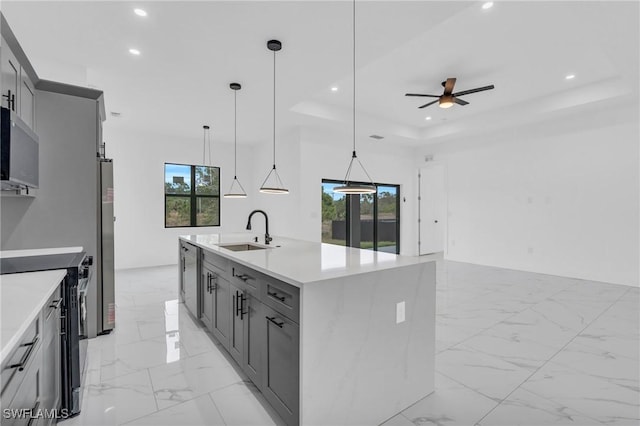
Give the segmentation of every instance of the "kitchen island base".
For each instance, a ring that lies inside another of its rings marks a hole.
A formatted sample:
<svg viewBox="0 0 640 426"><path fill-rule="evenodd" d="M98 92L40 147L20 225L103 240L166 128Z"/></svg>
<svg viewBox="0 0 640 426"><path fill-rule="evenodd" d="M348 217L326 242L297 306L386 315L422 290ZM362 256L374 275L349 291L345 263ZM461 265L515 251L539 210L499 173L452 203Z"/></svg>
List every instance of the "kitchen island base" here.
<svg viewBox="0 0 640 426"><path fill-rule="evenodd" d="M196 273L189 273L188 263L181 259L181 295L187 309L205 325L263 394L287 425L373 425L381 423L433 392L434 382L435 330L435 262L356 249L280 238L274 241L279 247L249 252L225 250L219 235L180 236L180 253L197 253ZM199 295L196 302L187 295Z"/></svg>

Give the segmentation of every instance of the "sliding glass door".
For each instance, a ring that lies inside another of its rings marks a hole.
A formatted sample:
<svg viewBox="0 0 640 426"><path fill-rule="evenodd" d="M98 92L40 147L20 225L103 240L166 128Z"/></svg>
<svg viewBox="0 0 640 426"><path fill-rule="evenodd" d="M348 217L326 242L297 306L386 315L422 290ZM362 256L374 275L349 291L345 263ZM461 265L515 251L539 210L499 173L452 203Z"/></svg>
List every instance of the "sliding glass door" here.
<svg viewBox="0 0 640 426"><path fill-rule="evenodd" d="M400 190L399 185L383 184L376 184L378 191L374 194L349 195L334 193L333 187L343 185L342 181L322 180L322 242L326 243L343 245L398 254L400 250L399 242L400 224Z"/></svg>

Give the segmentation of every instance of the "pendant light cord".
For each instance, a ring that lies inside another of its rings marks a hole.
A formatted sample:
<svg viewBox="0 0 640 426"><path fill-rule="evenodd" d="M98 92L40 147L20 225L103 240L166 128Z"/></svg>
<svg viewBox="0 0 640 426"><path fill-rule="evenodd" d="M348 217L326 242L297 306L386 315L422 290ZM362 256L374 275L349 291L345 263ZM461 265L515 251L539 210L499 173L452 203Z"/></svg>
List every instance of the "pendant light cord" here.
<svg viewBox="0 0 640 426"><path fill-rule="evenodd" d="M275 144L276 136L276 109L275 111L276 105L276 52L274 49L273 53L274 57L273 66L273 168L276 169L276 142Z"/></svg>
<svg viewBox="0 0 640 426"><path fill-rule="evenodd" d="M237 90L234 90L234 179L238 178L237 177Z"/></svg>
<svg viewBox="0 0 640 426"><path fill-rule="evenodd" d="M353 0L353 156L356 157L356 0Z"/></svg>
<svg viewBox="0 0 640 426"><path fill-rule="evenodd" d="M209 129L208 136L209 136L208 138L209 156L209 161L208 165L210 166L212 165L211 156L211 132Z"/></svg>

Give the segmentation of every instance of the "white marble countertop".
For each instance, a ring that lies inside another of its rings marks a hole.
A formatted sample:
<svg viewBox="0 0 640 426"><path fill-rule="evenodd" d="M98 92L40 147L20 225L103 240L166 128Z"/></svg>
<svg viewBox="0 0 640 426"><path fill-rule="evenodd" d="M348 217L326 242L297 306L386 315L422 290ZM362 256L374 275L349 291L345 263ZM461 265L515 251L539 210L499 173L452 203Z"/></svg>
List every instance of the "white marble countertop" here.
<svg viewBox="0 0 640 426"><path fill-rule="evenodd" d="M66 247L50 248L32 249L14 250L10 250L0 251L0 258L26 257L31 256L51 255L60 254L75 253L79 253L83 251L83 247L79 246L80 247Z"/></svg>
<svg viewBox="0 0 640 426"><path fill-rule="evenodd" d="M0 275L0 305L1 309L0 320L0 364L11 353L30 324L34 320L67 273L66 269L58 270Z"/></svg>
<svg viewBox="0 0 640 426"><path fill-rule="evenodd" d="M304 284L387 269L397 268L434 260L417 257L401 256L389 253L372 251L321 243L298 240L275 236L268 249L247 251L232 251L218 245L243 242L263 246L264 236L259 235L259 243L254 243L255 233L236 234L183 235L179 237L184 240L258 271L299 287Z"/></svg>

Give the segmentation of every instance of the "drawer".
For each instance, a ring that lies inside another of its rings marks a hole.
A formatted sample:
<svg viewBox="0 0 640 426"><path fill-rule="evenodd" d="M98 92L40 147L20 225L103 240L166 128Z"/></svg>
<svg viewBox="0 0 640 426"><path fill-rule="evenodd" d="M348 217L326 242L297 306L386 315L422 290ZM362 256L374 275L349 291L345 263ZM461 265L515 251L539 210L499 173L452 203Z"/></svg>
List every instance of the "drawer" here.
<svg viewBox="0 0 640 426"><path fill-rule="evenodd" d="M2 366L1 377L0 381L1 385L1 389L0 394L4 402L8 396L13 395L23 379L27 368L40 346L42 326L41 322L42 320L39 314L36 319L31 323L19 341L18 344L11 354L6 359Z"/></svg>
<svg viewBox="0 0 640 426"><path fill-rule="evenodd" d="M42 407L41 381L43 362L41 345L38 345L33 351L29 361L26 367L22 372L23 376L20 384L12 394L7 393L2 396L2 403L3 409L7 409L11 412L25 412L22 410L32 410L34 418L30 419L29 412L27 411L25 415L6 418L2 417L2 426L29 426L45 424L46 419L35 417L39 414L38 409L51 407Z"/></svg>
<svg viewBox="0 0 640 426"><path fill-rule="evenodd" d="M202 259L213 272L217 272L227 277L230 271L229 260L223 257L203 249L201 255Z"/></svg>
<svg viewBox="0 0 640 426"><path fill-rule="evenodd" d="M238 287L259 299L261 295L260 286L260 281L259 279L261 275L257 272L251 269L232 262L230 265L231 267L231 282Z"/></svg>
<svg viewBox="0 0 640 426"><path fill-rule="evenodd" d="M263 303L271 307L275 310L299 324L300 289L291 285L264 275L262 287L263 292L261 296Z"/></svg>

